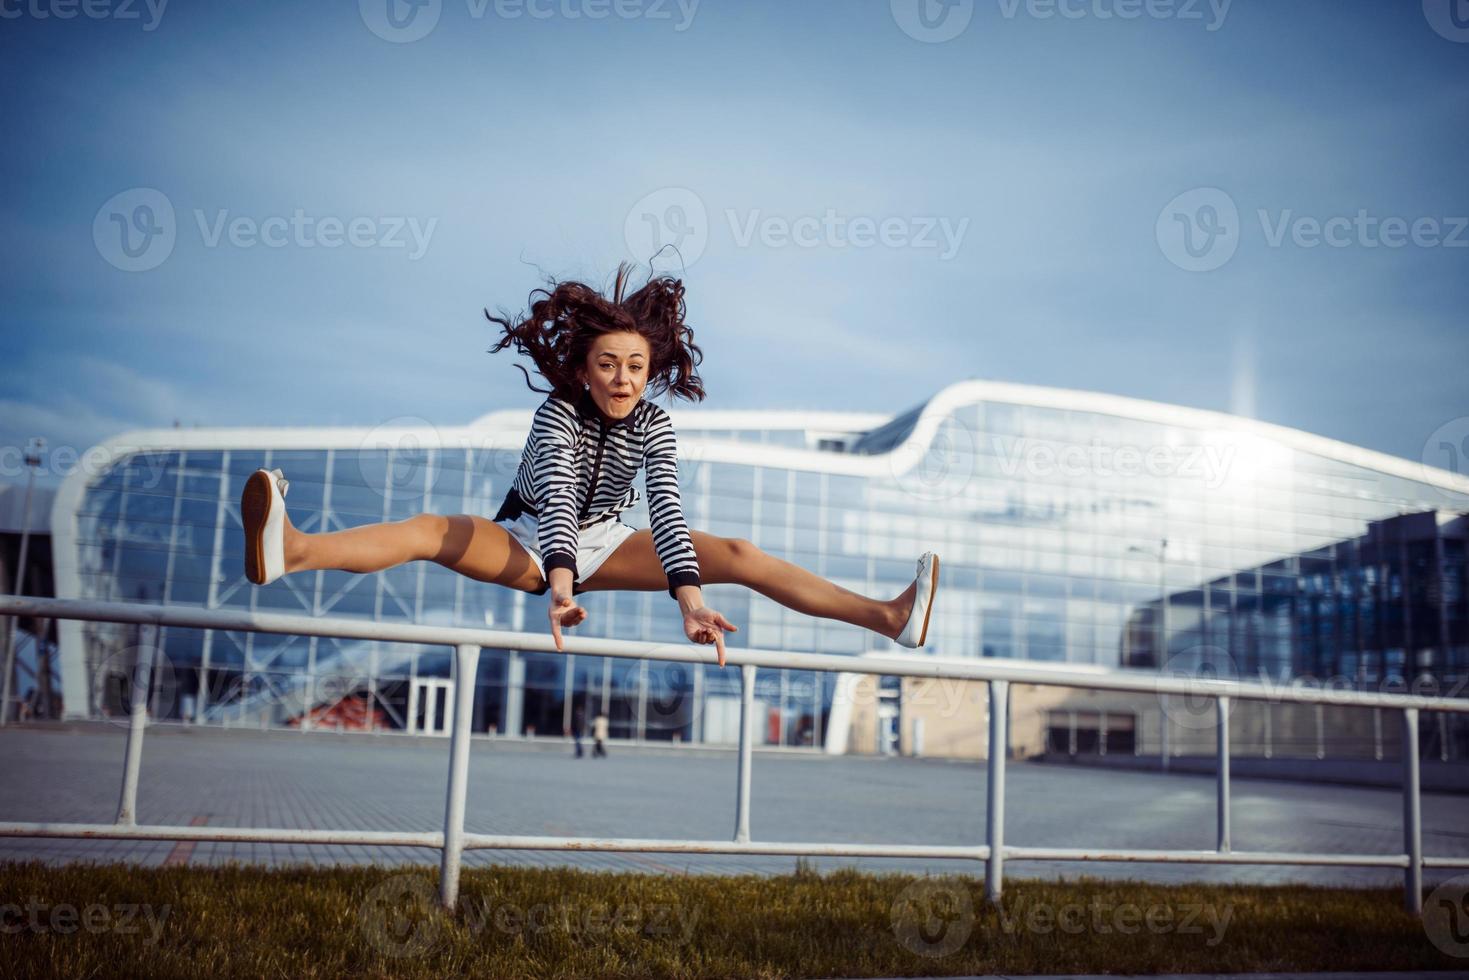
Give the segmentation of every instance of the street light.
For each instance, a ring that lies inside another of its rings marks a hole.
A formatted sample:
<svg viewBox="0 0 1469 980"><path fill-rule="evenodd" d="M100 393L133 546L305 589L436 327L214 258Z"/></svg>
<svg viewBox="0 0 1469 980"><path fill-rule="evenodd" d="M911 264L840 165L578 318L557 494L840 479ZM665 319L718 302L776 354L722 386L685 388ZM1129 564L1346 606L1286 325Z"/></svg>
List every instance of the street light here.
<svg viewBox="0 0 1469 980"><path fill-rule="evenodd" d="M41 455L45 447L45 438L35 437L28 444L23 458L28 470L27 487L23 505L21 540L15 581L12 590L13 595L23 595L25 573L27 564L30 532L29 517L36 468L41 465ZM15 616L7 618L6 633L6 649L3 682L3 691L0 695L0 727L7 723L14 686L15 652ZM39 652L41 640L38 636L36 648Z"/></svg>
<svg viewBox="0 0 1469 980"><path fill-rule="evenodd" d="M1159 562L1160 618L1159 638L1155 648L1159 658L1158 666L1161 667L1166 658L1167 636L1167 618L1168 610L1165 569L1167 538L1160 540L1160 550L1156 552L1135 545L1127 547L1127 552L1136 552L1156 558Z"/></svg>
<svg viewBox="0 0 1469 980"><path fill-rule="evenodd" d="M1167 646L1168 599L1166 584L1166 555L1167 539L1163 537L1160 541L1160 549L1156 552L1135 545L1127 547L1127 552L1136 552L1158 558L1159 565L1160 613L1159 620L1158 641L1155 645L1155 652L1158 657L1157 666L1160 670L1166 660ZM1163 707L1165 695L1159 693L1160 711L1160 757L1161 769L1166 772L1169 768L1169 730L1167 714Z"/></svg>

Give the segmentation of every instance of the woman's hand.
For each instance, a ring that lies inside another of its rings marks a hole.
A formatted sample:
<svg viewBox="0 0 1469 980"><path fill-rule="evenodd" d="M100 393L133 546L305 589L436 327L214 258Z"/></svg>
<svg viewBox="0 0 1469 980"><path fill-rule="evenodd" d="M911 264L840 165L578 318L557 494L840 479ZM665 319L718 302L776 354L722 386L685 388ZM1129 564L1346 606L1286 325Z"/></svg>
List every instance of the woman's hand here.
<svg viewBox="0 0 1469 980"><path fill-rule="evenodd" d="M552 590L548 603L548 613L551 630L558 652L564 652L561 631L563 627L569 628L578 625L588 617L586 610L577 605L570 591L562 592Z"/></svg>
<svg viewBox="0 0 1469 980"><path fill-rule="evenodd" d="M719 613L711 608L702 607L684 612L684 627L686 634L692 642L704 644L713 643L717 646L719 667L725 666L725 649L723 639L724 631L734 632L739 629L729 622Z"/></svg>

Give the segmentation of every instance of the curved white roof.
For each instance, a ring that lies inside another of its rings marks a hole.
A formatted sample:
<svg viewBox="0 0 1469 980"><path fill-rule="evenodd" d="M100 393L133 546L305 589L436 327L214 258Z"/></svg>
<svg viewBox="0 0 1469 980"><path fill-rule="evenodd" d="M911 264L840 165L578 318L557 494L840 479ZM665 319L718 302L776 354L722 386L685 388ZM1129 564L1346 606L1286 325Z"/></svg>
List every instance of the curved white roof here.
<svg viewBox="0 0 1469 980"><path fill-rule="evenodd" d="M679 454L705 462L751 463L855 476L899 476L920 465L942 422L967 404L995 402L1101 414L1208 431L1279 445L1450 491L1469 495L1469 477L1288 427L1218 412L1104 393L985 380L966 380L943 387L917 411L910 428L888 451L871 454L836 452L682 435ZM184 449L352 449L400 444L406 439L423 448L521 448L533 409L494 411L462 426L438 427L423 419L400 419L409 424L369 427L257 427L137 430L121 433L88 450L58 489L51 513L57 596L70 599L80 596L77 554L77 515L89 474L137 451ZM864 432L894 419L897 415L787 410L729 411L669 408L675 426L688 432L704 429L778 429ZM63 685L69 716L85 711L87 693L78 622L63 620L57 624L62 635Z"/></svg>

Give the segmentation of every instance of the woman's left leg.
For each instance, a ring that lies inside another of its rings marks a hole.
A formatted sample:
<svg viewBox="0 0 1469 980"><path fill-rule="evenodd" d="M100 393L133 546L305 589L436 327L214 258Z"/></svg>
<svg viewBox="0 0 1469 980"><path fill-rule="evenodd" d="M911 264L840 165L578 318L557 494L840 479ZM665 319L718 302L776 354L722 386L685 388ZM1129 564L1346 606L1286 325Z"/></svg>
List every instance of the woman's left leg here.
<svg viewBox="0 0 1469 980"><path fill-rule="evenodd" d="M873 599L843 588L799 566L766 553L746 539L718 537L698 530L690 532L699 565L701 580L705 585L731 583L746 586L802 614L847 622L895 639L906 623L913 604L917 584L911 584L900 596L888 601ZM581 587L582 591L609 590L666 591L668 584L649 529L644 528L627 537Z"/></svg>

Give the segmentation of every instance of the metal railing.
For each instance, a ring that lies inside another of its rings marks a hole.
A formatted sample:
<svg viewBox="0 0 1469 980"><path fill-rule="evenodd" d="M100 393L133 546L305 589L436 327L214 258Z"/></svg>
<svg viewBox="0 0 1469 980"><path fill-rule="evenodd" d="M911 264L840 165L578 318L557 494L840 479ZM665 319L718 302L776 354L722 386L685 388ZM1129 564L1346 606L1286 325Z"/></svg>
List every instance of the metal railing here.
<svg viewBox="0 0 1469 980"><path fill-rule="evenodd" d="M0 822L0 837L341 844L425 847L441 850L440 898L446 909L456 907L462 854L467 849L505 849L966 859L984 861L987 899L999 903L1005 860L1099 861L1395 867L1404 869L1404 905L1411 913L1422 913L1422 868L1469 867L1469 857L1427 856L1422 854L1418 719L1419 711L1469 712L1469 700L1318 688L1288 688L1230 680L1074 672L986 662L961 663L812 654L730 647L726 662L741 669L741 694L735 831L732 840L682 840L474 834L464 832L473 691L481 646L556 653L551 636L502 631L186 607L0 596L0 616L28 615L92 621L440 645L453 647L454 704L443 832L362 831L136 825L137 787L147 709L150 657L139 657L133 687L123 786L115 824ZM753 734L753 695L757 667L986 681L990 704L986 832L984 844L921 845L754 841L751 837L749 816ZM1212 697L1217 705L1216 846L1214 850L1138 850L1017 846L1004 843L1005 777L1009 744L1008 687L1011 682L1085 689ZM1229 711L1233 698L1398 709L1402 720L1403 853L1347 854L1232 851L1230 839ZM712 647L567 637L566 653L699 664L712 661Z"/></svg>

